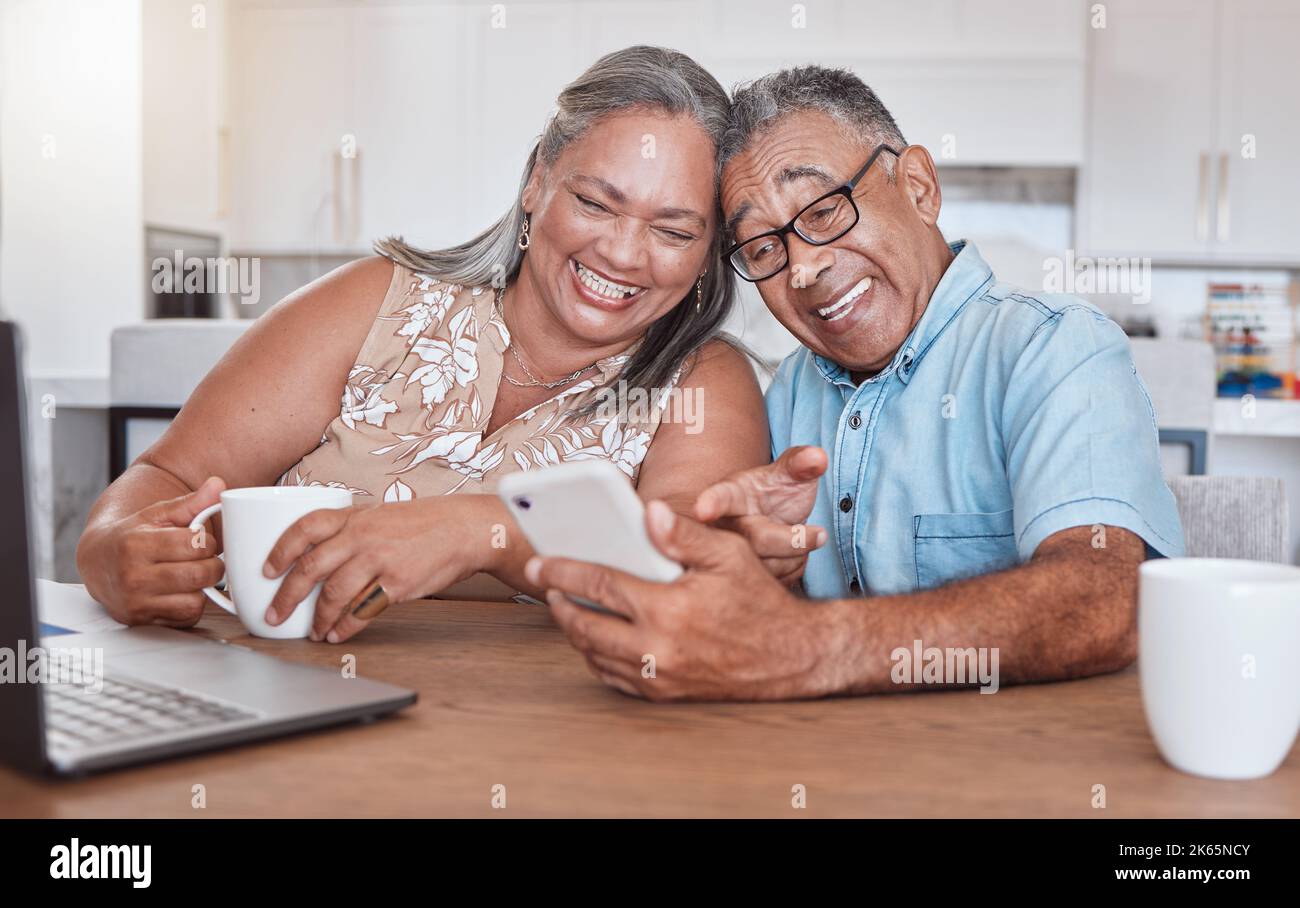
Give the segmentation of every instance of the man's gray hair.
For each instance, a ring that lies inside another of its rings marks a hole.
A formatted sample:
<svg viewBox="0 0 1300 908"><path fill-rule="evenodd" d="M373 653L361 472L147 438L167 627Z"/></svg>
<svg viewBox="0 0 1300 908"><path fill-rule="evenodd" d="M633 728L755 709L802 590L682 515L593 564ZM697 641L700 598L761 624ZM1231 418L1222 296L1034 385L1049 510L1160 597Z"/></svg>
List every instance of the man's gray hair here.
<svg viewBox="0 0 1300 908"><path fill-rule="evenodd" d="M729 126L723 136L720 149L720 166L747 148L751 142L788 114L808 110L820 111L830 116L871 149L884 142L900 151L907 144L892 115L873 90L849 70L808 65L778 71L737 87L734 92ZM891 181L895 172L892 156L886 154L881 160Z"/></svg>

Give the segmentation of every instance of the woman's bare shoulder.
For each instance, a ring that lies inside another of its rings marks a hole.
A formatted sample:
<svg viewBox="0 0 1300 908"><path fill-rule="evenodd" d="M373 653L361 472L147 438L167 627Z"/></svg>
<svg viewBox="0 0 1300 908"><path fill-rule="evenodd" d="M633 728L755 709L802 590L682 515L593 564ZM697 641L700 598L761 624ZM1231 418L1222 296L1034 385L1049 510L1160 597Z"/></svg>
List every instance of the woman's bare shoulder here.
<svg viewBox="0 0 1300 908"><path fill-rule="evenodd" d="M265 484L319 441L323 427L338 413L340 396L348 374L387 293L394 274L394 264L377 256L347 263L285 297L257 319L205 377L161 441L150 451L153 459L195 486L207 475L222 475L233 485Z"/></svg>
<svg viewBox="0 0 1300 908"><path fill-rule="evenodd" d="M290 372L318 387L331 388L336 377L345 376L366 338L389 288L394 265L377 256L346 263L286 296L255 320L213 373L229 372L221 366L231 366L251 380L261 380L272 374Z"/></svg>
<svg viewBox="0 0 1300 908"><path fill-rule="evenodd" d="M364 342L387 295L396 265L381 256L372 256L344 264L286 296L255 321L241 340L265 354L258 359L274 361L285 354L295 360L304 354L327 376L349 368Z"/></svg>
<svg viewBox="0 0 1300 908"><path fill-rule="evenodd" d="M750 358L741 350L724 338L715 338L702 345L685 364L679 384L683 387L700 387L720 385L757 392L759 387Z"/></svg>
<svg viewBox="0 0 1300 908"><path fill-rule="evenodd" d="M397 266L385 257L375 255L344 264L288 295L269 310L262 318L272 320L305 318L318 319L324 314L336 317L346 323L363 323L368 325L374 318L387 294Z"/></svg>

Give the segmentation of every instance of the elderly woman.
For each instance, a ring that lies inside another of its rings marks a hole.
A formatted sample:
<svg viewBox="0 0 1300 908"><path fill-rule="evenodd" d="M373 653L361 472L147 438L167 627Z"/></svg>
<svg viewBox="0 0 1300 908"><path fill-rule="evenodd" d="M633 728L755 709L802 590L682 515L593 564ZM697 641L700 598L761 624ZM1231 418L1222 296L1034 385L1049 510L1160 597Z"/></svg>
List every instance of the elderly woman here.
<svg viewBox="0 0 1300 908"><path fill-rule="evenodd" d="M482 597L532 590L521 569L532 552L492 491L503 474L573 459L604 458L620 466L641 494L688 513L701 490L732 473L768 461L769 443L759 390L747 360L716 334L736 294L729 269L720 266L716 157L730 102L717 81L687 56L661 48L633 47L604 56L564 90L525 167L516 202L502 218L474 239L447 250L420 251L394 238L377 244L378 256L348 264L290 295L259 319L201 383L165 435L100 496L80 540L77 563L89 591L121 622L192 626L203 612L203 588L220 580L219 528L197 549L186 524L225 488L287 484L343 486L355 493L352 509L313 512L286 531L268 558L267 576L286 575L266 620L281 622L317 582L324 581L311 638L342 642L366 625L345 607L376 581L394 601L437 594ZM672 418L661 402L684 394L701 403L690 425ZM611 387L657 403L649 408L600 406Z"/></svg>

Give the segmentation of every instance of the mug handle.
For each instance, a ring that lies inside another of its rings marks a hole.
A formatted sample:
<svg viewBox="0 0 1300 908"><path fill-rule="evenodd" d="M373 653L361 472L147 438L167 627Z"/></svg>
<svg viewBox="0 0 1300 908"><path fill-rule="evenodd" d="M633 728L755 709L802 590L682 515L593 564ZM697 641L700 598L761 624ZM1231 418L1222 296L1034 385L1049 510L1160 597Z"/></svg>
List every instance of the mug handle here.
<svg viewBox="0 0 1300 908"><path fill-rule="evenodd" d="M230 613L238 616L232 601L213 587L205 587L202 592L213 602ZM219 502L199 512L189 525L189 530L192 532L198 529L214 514L221 510L222 506Z"/></svg>

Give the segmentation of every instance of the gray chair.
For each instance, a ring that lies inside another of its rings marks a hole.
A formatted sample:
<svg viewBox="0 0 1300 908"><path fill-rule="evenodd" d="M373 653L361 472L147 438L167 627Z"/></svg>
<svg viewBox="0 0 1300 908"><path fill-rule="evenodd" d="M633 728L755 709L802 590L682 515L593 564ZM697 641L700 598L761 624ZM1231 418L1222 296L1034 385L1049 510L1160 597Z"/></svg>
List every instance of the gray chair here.
<svg viewBox="0 0 1300 908"><path fill-rule="evenodd" d="M158 319L120 327L112 331L110 365L110 423L109 480L116 479L139 454L160 437L189 396L214 365L253 322L245 319Z"/></svg>
<svg viewBox="0 0 1300 908"><path fill-rule="evenodd" d="M1183 526L1188 557L1238 558L1290 564L1289 515L1283 480L1274 478L1227 476L1173 476L1168 479L1168 484L1175 497Z"/></svg>

